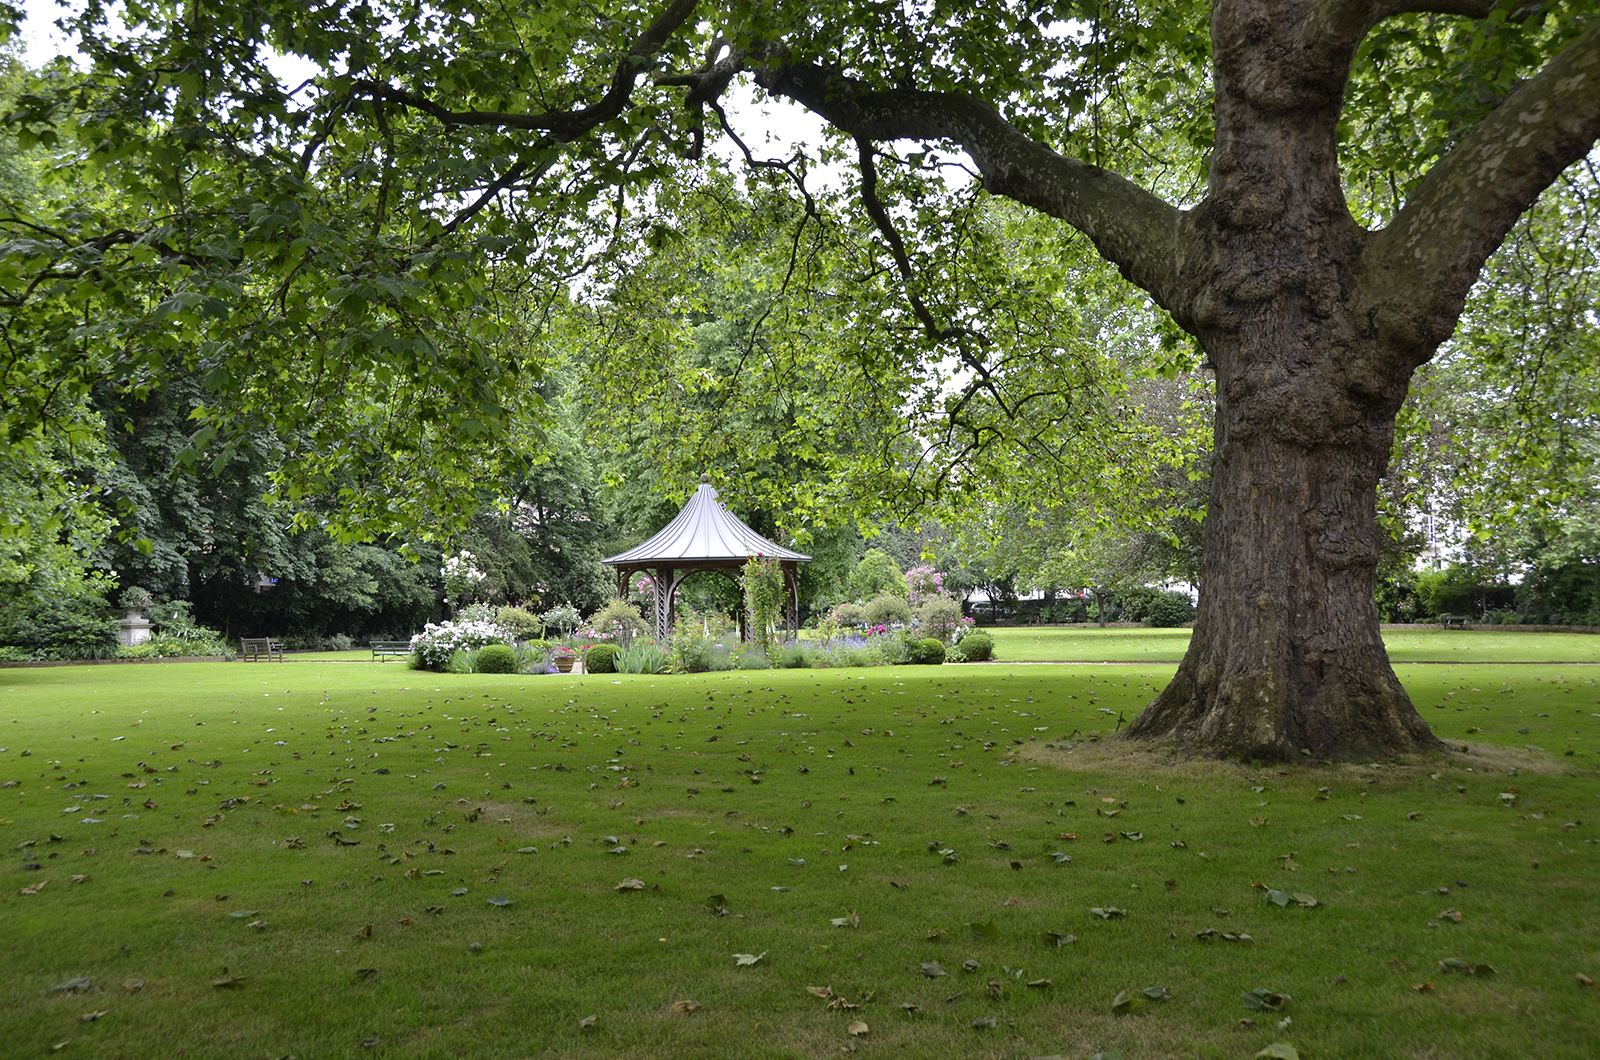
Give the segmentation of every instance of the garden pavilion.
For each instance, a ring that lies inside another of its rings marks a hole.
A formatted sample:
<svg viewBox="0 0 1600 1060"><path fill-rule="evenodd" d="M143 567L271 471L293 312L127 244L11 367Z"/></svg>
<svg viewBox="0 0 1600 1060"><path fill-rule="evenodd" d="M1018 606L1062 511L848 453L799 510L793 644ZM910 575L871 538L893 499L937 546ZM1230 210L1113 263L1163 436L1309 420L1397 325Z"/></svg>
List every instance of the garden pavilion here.
<svg viewBox="0 0 1600 1060"><path fill-rule="evenodd" d="M628 575L642 571L649 577L653 588L652 624L658 641L667 638L675 622L675 591L689 575L701 571L718 571L740 584L740 570L752 556L776 557L784 574L787 617L792 626L798 624L798 565L813 557L786 548L762 536L725 509L707 475L703 475L695 493L667 526L637 547L601 561L617 569L619 595L626 596ZM747 617L740 608L740 637L747 636Z"/></svg>

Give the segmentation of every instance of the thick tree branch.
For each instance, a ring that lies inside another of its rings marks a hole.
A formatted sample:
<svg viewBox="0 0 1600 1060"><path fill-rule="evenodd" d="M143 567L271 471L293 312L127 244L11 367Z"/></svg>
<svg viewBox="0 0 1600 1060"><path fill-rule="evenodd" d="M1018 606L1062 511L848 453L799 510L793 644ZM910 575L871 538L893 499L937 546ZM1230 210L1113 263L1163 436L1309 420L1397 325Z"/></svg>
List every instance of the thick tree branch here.
<svg viewBox="0 0 1600 1060"><path fill-rule="evenodd" d="M763 63L751 62L757 82L768 91L792 99L858 140L949 140L959 145L974 159L987 189L1069 223L1089 237L1102 255L1165 307L1176 310L1188 294L1180 286L1179 258L1184 245L1180 211L1118 175L1062 155L1030 139L1005 120L992 106L964 95L903 89L875 91L854 79L816 65L786 62L779 52Z"/></svg>
<svg viewBox="0 0 1600 1060"><path fill-rule="evenodd" d="M1434 166L1387 229L1377 234L1363 258L1366 317L1378 328L1428 354L1451 333L1467 293L1487 259L1527 209L1564 169L1583 158L1600 138L1600 21L1595 22L1531 79L1523 84Z"/></svg>

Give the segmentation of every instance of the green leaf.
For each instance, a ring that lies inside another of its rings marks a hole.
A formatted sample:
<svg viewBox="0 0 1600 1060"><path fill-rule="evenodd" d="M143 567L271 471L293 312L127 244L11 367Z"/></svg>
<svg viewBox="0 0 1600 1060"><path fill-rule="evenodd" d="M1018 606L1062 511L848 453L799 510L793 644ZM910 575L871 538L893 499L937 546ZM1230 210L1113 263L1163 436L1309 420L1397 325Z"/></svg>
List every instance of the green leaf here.
<svg viewBox="0 0 1600 1060"><path fill-rule="evenodd" d="M1264 1011L1277 1012L1282 1011L1285 1005L1292 1000L1291 996L1270 991L1264 988L1256 988L1242 995L1246 1007L1255 1011Z"/></svg>
<svg viewBox="0 0 1600 1060"><path fill-rule="evenodd" d="M1122 1014L1129 1013L1139 1006L1145 1003L1146 999L1137 991L1123 990L1116 995L1112 1005L1112 1012Z"/></svg>
<svg viewBox="0 0 1600 1060"><path fill-rule="evenodd" d="M982 923L972 922L967 925L975 937L990 939L999 938L1001 930L992 918L990 921Z"/></svg>
<svg viewBox="0 0 1600 1060"><path fill-rule="evenodd" d="M1258 1060L1299 1060L1298 1051L1289 1043L1274 1042L1253 1055Z"/></svg>
<svg viewBox="0 0 1600 1060"><path fill-rule="evenodd" d="M759 962L767 955L767 951L764 951L760 954L754 955L746 953L737 953L733 954L736 962L736 967L753 966Z"/></svg>

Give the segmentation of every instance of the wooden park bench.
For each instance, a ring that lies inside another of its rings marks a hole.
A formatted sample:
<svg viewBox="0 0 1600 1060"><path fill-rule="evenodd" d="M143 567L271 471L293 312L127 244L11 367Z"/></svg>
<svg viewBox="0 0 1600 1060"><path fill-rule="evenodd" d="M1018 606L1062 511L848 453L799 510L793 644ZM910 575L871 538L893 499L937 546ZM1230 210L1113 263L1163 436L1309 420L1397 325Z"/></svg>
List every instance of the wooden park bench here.
<svg viewBox="0 0 1600 1060"><path fill-rule="evenodd" d="M264 656L269 662L275 654L279 662L284 661L284 647L282 643L275 641L270 638L241 638L241 658L245 661L256 661Z"/></svg>
<svg viewBox="0 0 1600 1060"><path fill-rule="evenodd" d="M370 644L373 660L384 661L389 657L398 657L403 658L409 656L412 650L410 641L403 640L399 641L373 640Z"/></svg>
<svg viewBox="0 0 1600 1060"><path fill-rule="evenodd" d="M1440 614L1439 621L1442 627L1447 629L1452 628L1465 629L1471 620L1471 616L1467 615L1453 614Z"/></svg>

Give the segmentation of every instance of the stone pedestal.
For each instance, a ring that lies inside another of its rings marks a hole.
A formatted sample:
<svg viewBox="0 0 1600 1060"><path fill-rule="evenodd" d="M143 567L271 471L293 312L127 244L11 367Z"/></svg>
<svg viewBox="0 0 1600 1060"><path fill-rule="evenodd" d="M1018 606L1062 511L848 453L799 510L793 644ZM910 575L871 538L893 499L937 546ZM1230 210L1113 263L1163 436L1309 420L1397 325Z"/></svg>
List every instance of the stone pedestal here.
<svg viewBox="0 0 1600 1060"><path fill-rule="evenodd" d="M120 646L131 647L146 642L151 637L151 623L137 610L128 610L120 621L118 638Z"/></svg>

